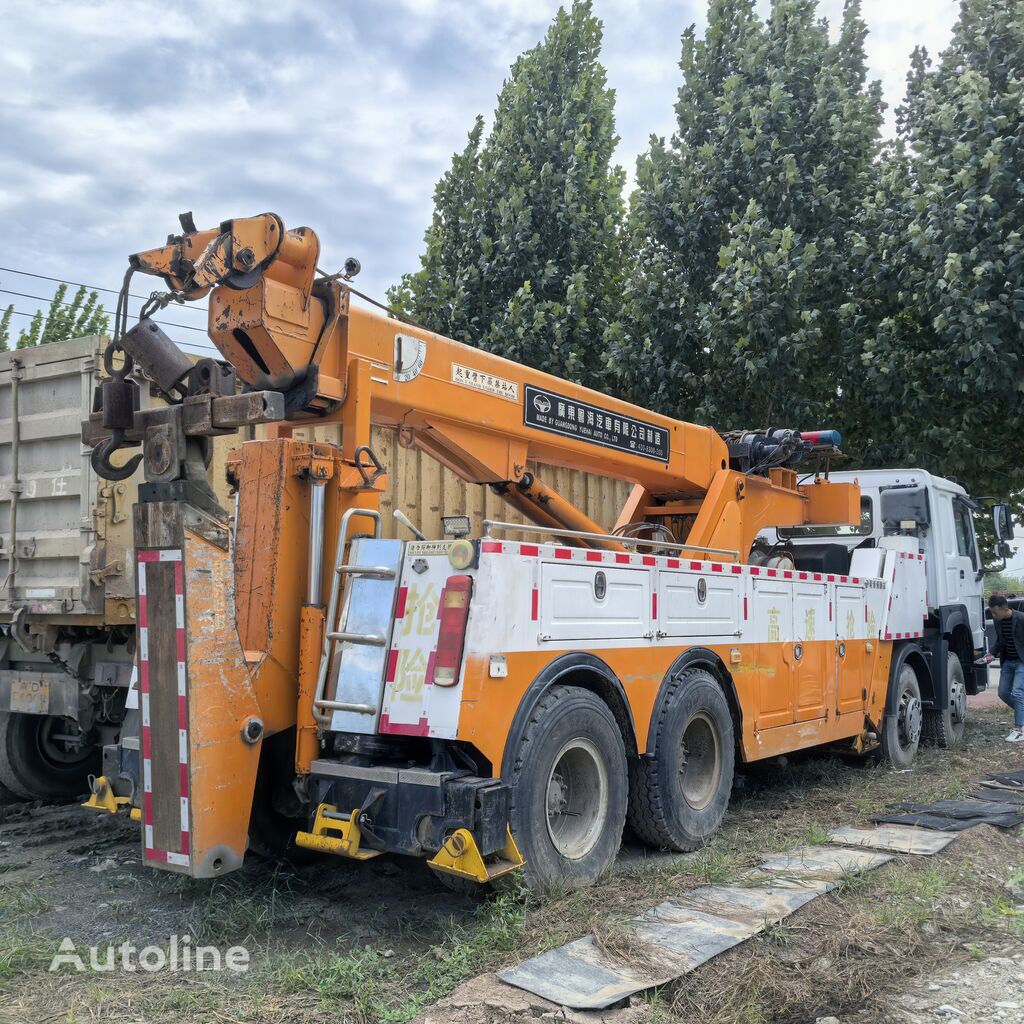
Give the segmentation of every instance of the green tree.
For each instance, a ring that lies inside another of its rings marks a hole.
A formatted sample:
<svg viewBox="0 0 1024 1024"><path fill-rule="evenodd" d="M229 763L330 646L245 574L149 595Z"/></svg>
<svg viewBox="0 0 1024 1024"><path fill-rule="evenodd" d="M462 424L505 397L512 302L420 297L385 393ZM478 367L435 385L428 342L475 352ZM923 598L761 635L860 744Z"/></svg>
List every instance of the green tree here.
<svg viewBox="0 0 1024 1024"><path fill-rule="evenodd" d="M847 2L837 40L830 43L827 24L816 16L816 0L773 0L767 22L756 17L753 0L711 0L703 40L690 28L684 33L681 64L684 78L676 106L677 130L670 142L652 137L650 150L638 163L638 187L631 204L630 227L637 259L628 284L629 333L624 343L610 354L613 365L632 396L679 416L711 422L721 429L749 426L821 426L836 413L847 358L839 342L838 313L848 283L851 230L876 153L882 108L879 84L866 84L865 29L858 0Z"/></svg>
<svg viewBox="0 0 1024 1024"><path fill-rule="evenodd" d="M615 145L614 98L599 60L602 30L588 0L575 0L570 11L560 9L542 42L518 58L500 93L491 131L483 141L483 122L478 118L465 148L436 188L434 217L426 235L421 267L388 293L395 307L435 330L515 360L592 385L605 381L604 351L620 331L618 321L624 242L622 235L624 172L611 162Z"/></svg>
<svg viewBox="0 0 1024 1024"><path fill-rule="evenodd" d="M858 457L864 464L916 464L962 481L974 493L1010 497L1021 511L1024 483L1024 438L1016 421L1024 394L1024 138L1021 128L1024 88L1024 4L963 0L950 44L934 67L923 49L914 51L905 104L897 113L899 141L878 165L876 185L865 204L858 242L862 262L850 281L855 295L847 310L847 328L860 345L859 418L854 433Z"/></svg>
<svg viewBox="0 0 1024 1024"><path fill-rule="evenodd" d="M109 320L98 300L97 291L89 291L85 286L79 286L72 300L66 301L68 285L61 282L57 287L46 315L38 309L27 328L20 331L16 348L25 348L47 343L63 341L76 337L103 333L108 329ZM6 339L2 324L0 324L0 339ZM5 313L5 322L9 322L9 315Z"/></svg>
<svg viewBox="0 0 1024 1024"><path fill-rule="evenodd" d="M0 352L5 351L9 351L10 333L10 325L14 312L14 307L13 303L7 306L0 320Z"/></svg>
<svg viewBox="0 0 1024 1024"><path fill-rule="evenodd" d="M32 347L34 347L39 344L43 332L44 324L44 320L42 310L37 310L33 316L28 327L20 331L16 346L17 350Z"/></svg>

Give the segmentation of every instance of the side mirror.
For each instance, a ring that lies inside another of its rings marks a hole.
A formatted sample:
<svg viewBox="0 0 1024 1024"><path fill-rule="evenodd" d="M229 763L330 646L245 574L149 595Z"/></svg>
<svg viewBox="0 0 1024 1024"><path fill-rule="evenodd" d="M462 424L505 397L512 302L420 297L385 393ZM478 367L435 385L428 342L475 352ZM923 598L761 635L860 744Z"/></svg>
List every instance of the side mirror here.
<svg viewBox="0 0 1024 1024"><path fill-rule="evenodd" d="M1002 503L993 505L991 510L995 537L998 542L1007 542L1013 540L1014 530L1013 519L1009 505Z"/></svg>

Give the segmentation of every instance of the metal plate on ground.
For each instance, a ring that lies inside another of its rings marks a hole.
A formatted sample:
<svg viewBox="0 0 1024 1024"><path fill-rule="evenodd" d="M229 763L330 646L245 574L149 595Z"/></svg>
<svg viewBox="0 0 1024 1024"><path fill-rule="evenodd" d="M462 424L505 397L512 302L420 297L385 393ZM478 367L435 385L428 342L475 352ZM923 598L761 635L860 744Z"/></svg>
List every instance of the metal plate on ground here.
<svg viewBox="0 0 1024 1024"><path fill-rule="evenodd" d="M629 961L606 955L591 935L540 955L498 974L503 981L532 992L556 1003L576 1009L602 1009L647 988L664 983L689 971L754 934L763 926L763 922L738 922L684 907L672 902L666 902L628 923L635 936L629 938Z"/></svg>
<svg viewBox="0 0 1024 1024"><path fill-rule="evenodd" d="M774 884L750 886L724 885L705 886L685 894L679 898L687 904L709 913L754 926L754 934L768 923L777 923L838 884L837 880L809 880L802 882L783 879Z"/></svg>
<svg viewBox="0 0 1024 1024"><path fill-rule="evenodd" d="M498 974L501 980L573 1009L602 1009L640 991L679 977L762 930L767 923L780 921L810 901L839 885L845 875L873 869L892 859L888 854L829 846L807 846L770 858L742 876L737 884L702 887L677 899L665 902L626 923L628 958L606 954L591 935L545 953Z"/></svg>
<svg viewBox="0 0 1024 1024"><path fill-rule="evenodd" d="M856 846L926 856L931 856L945 849L956 837L957 833L947 833L907 826L891 825L844 827L832 831L829 836L830 843L848 846Z"/></svg>
<svg viewBox="0 0 1024 1024"><path fill-rule="evenodd" d="M846 875L871 870L891 860L890 856L865 850L845 849L833 846L804 846L767 858L758 866L742 876L744 880L755 881L762 879L803 881L808 880L837 880Z"/></svg>

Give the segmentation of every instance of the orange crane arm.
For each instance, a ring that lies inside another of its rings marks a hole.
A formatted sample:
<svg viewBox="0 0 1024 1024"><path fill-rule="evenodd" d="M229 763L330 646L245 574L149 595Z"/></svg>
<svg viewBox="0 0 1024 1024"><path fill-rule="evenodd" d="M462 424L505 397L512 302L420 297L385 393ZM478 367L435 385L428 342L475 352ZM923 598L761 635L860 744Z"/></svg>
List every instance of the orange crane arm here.
<svg viewBox="0 0 1024 1024"><path fill-rule="evenodd" d="M162 276L174 293L190 299L210 294L209 331L211 339L248 387L285 392L289 421L342 421L344 458L355 462L357 449L368 444L370 423L397 426L403 443L419 447L469 482L496 485L517 508L539 524L600 533L600 527L526 471L529 458L634 482L637 508L677 500L715 498L694 524L688 543L736 550L743 558L761 527L817 521L848 521L853 504L846 486L826 500L822 487L800 489L794 477L752 477L730 471L728 446L715 430L660 415L351 303L352 287L341 275L316 279L320 240L308 227L289 231L274 213L222 222L218 231L187 231L161 247L131 257L134 269Z"/></svg>

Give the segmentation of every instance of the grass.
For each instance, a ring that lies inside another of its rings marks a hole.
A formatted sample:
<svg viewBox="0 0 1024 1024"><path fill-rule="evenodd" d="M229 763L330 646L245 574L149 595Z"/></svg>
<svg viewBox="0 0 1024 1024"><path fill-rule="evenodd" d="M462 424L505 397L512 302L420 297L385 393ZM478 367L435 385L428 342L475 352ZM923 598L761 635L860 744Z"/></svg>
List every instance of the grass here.
<svg viewBox="0 0 1024 1024"><path fill-rule="evenodd" d="M357 1024L401 1024L412 1019L426 1006L451 993L460 982L479 972L481 965L518 949L524 916L524 893L513 887L478 905L470 926L451 918L447 921L445 940L424 950L414 957L394 955L391 950L368 946L350 951L324 945L312 951L299 951L280 957L257 979L257 985L269 981L283 993L313 995L319 1012L345 1012Z"/></svg>
<svg viewBox="0 0 1024 1024"><path fill-rule="evenodd" d="M50 902L36 887L21 885L0 885L0 989L6 987L8 983L22 973L48 965L57 948L57 943L50 937L38 932L35 926L35 919L49 909Z"/></svg>
<svg viewBox="0 0 1024 1024"><path fill-rule="evenodd" d="M359 1024L405 1024L471 977L500 968L593 931L600 947L627 962L635 955L626 921L659 902L700 886L733 880L764 857L798 845L819 845L835 825L861 822L890 803L960 797L987 771L1009 767L999 713L974 714L966 750L953 754L924 750L910 773L826 756L793 757L787 766L762 770L739 779L725 825L702 849L684 857L649 857L585 890L562 892L539 901L512 884L475 904L422 883L423 866L398 862L391 875L358 875L375 867L318 865L314 871L248 872L211 883L128 872L118 894L132 893L132 912L152 897L177 909L178 932L189 932L197 944L246 945L254 952L248 975L173 981L139 977L111 979L102 1000L87 995L89 980L62 975L60 998L74 1012L101 1002L130 1018L182 1021L291 1019L296 1024L329 1018ZM921 951L939 943L947 956L958 928L966 937L956 956L984 955L987 943L978 930L1021 935L1024 921L1003 890L989 890L981 872L948 867L943 860L911 862L904 858L867 875L847 877L835 892L740 948L705 965L685 982L646 996L651 1022L697 1018L712 1024L761 1024L814 1019L814 1006L837 991L832 1006L855 1005L877 987L895 983L890 963L904 971L928 963ZM0 886L0 983L29 996L56 944L47 945L29 930L49 902L37 890ZM348 887L380 886L379 904L363 896L358 911L345 911ZM951 898L964 890L973 894L969 909L960 908ZM1024 884L1019 858L1013 870L1002 874ZM814 907L823 911L808 924L802 916Z"/></svg>

